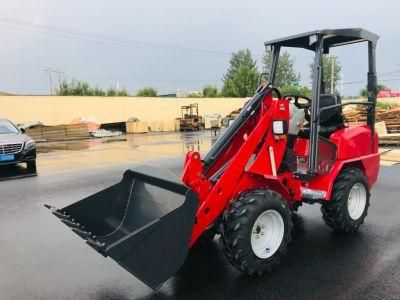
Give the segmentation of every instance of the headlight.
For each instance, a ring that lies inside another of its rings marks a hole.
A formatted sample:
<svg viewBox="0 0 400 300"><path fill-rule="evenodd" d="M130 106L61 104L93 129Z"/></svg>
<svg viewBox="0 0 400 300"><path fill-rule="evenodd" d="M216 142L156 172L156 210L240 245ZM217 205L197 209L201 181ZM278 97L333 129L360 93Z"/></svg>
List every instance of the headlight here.
<svg viewBox="0 0 400 300"><path fill-rule="evenodd" d="M287 130L287 124L285 120L274 120L272 126L273 133L276 135L281 135L286 134Z"/></svg>
<svg viewBox="0 0 400 300"><path fill-rule="evenodd" d="M35 147L35 143L34 140L29 140L25 142L25 149L33 149Z"/></svg>

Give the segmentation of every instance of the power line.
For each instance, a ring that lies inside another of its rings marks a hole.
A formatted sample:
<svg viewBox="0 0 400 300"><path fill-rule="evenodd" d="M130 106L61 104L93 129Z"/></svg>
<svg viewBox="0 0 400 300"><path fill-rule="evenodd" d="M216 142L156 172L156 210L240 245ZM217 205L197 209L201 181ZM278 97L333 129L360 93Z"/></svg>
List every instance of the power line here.
<svg viewBox="0 0 400 300"><path fill-rule="evenodd" d="M212 79L208 79L208 80L203 78L201 79L173 79L169 78L165 79L149 78L142 78L144 79L129 77L103 77L79 76L77 77L82 78L85 80L110 81L114 81L118 78L119 81L132 82L212 82L219 81L221 80L216 78ZM71 76L67 76L67 78L72 79L76 78L76 75L75 77Z"/></svg>
<svg viewBox="0 0 400 300"><path fill-rule="evenodd" d="M61 86L61 74L65 74L65 72L64 72L59 69L58 70L54 70L53 73L58 74L58 83L60 89Z"/></svg>
<svg viewBox="0 0 400 300"><path fill-rule="evenodd" d="M102 43L148 50L158 51L177 52L188 54L202 54L206 55L229 56L233 53L227 52L215 50L192 48L177 46L173 46L147 42L115 37L97 33L93 33L69 29L61 27L29 22L8 18L0 17L0 26L7 28L15 29L60 37L98 43Z"/></svg>
<svg viewBox="0 0 400 300"><path fill-rule="evenodd" d="M346 82L342 83L345 85L358 84L366 84L366 81L364 80L362 81L356 81ZM400 78L390 78L388 79L379 79L378 82L387 82L396 81L400 81Z"/></svg>

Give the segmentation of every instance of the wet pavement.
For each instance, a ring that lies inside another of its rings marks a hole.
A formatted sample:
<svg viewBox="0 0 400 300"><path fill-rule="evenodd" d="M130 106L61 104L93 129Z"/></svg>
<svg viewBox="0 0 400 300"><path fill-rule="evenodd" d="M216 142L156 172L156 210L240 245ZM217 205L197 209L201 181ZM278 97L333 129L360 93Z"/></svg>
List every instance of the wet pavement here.
<svg viewBox="0 0 400 300"><path fill-rule="evenodd" d="M203 132L171 133L158 133L138 135L129 135L111 138L95 139L61 142L37 143L38 156L37 161L38 167L38 171L41 175L58 174L62 174L68 172L75 172L81 169L93 168L102 169L112 166L121 165L128 166L150 160L164 160L174 157L181 157L189 151L199 151L203 153L209 149L216 138L210 131L201 131ZM8 168L0 167L0 180L28 176L25 166L22 164L16 168Z"/></svg>
<svg viewBox="0 0 400 300"><path fill-rule="evenodd" d="M85 145L83 149L50 149L39 154L38 161L39 176L0 182L0 285L1 299L244 299L264 299L268 298L291 299L400 299L400 212L399 190L400 166L382 167L378 182L372 192L371 206L366 222L357 234L343 235L334 233L323 223L318 205L302 207L294 218L295 227L292 242L285 258L273 272L262 277L248 277L236 271L226 262L219 249L217 239L212 244L193 248L180 271L155 293L110 259L106 259L85 244L42 206L46 203L59 207L65 206L119 181L125 169L143 162L173 170L179 177L184 153L189 150L207 151L213 139L208 132L183 135L173 134L128 137L128 141L117 141Z"/></svg>

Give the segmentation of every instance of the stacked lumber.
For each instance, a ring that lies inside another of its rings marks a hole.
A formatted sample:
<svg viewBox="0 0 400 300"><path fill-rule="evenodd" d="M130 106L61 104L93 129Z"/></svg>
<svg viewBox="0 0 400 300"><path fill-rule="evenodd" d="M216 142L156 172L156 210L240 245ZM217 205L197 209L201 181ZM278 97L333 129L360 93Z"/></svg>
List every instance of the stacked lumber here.
<svg viewBox="0 0 400 300"><path fill-rule="evenodd" d="M378 134L379 138L379 145L400 145L400 106L394 106L393 108L387 109L376 107L376 124L375 128ZM367 117L365 108L361 107L344 109L344 114L347 121L350 125L365 123Z"/></svg>
<svg viewBox="0 0 400 300"><path fill-rule="evenodd" d="M365 123L367 118L367 116L366 111L364 107L359 107L361 108L352 108L346 109L345 108L344 113L346 120L350 123ZM384 120L382 116L382 115L388 111L388 110L378 107L376 107L376 121L382 121Z"/></svg>
<svg viewBox="0 0 400 300"><path fill-rule="evenodd" d="M59 125L55 126L41 126L33 128L26 129L26 134L36 141L38 142L49 141L63 141L70 140L85 139L90 138L89 130L86 124L83 123L81 124Z"/></svg>
<svg viewBox="0 0 400 300"><path fill-rule="evenodd" d="M389 133L400 132L400 106L394 106L393 108L387 109L376 107L376 122L384 121L387 129ZM346 119L349 124L357 124L366 122L366 113L365 108L359 107L361 108L353 108L344 110L344 114Z"/></svg>
<svg viewBox="0 0 400 300"><path fill-rule="evenodd" d="M399 149L387 148L381 148L380 151L381 156L380 161L381 159L381 164L390 166L392 165L399 164L400 162L400 151Z"/></svg>
<svg viewBox="0 0 400 300"><path fill-rule="evenodd" d="M400 144L400 133L392 133L390 134L378 134L379 138L379 144L382 145L394 145L399 146Z"/></svg>
<svg viewBox="0 0 400 300"><path fill-rule="evenodd" d="M385 121L386 126L388 131L391 132L399 132L400 130L400 106L396 106L384 112L380 115L381 119L381 120Z"/></svg>

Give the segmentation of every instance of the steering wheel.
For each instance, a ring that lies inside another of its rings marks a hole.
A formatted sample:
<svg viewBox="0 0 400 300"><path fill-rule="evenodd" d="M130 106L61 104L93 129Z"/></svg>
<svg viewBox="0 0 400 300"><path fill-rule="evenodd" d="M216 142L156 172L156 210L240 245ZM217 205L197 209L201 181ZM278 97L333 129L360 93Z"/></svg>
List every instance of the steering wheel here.
<svg viewBox="0 0 400 300"><path fill-rule="evenodd" d="M304 111L306 120L309 121L311 118L310 112L311 104L311 99L305 96L293 94L283 95L283 99L288 99L290 102L294 97L294 101L293 103L297 108L305 110ZM299 103L299 99L303 99L307 101L307 103L305 104Z"/></svg>

